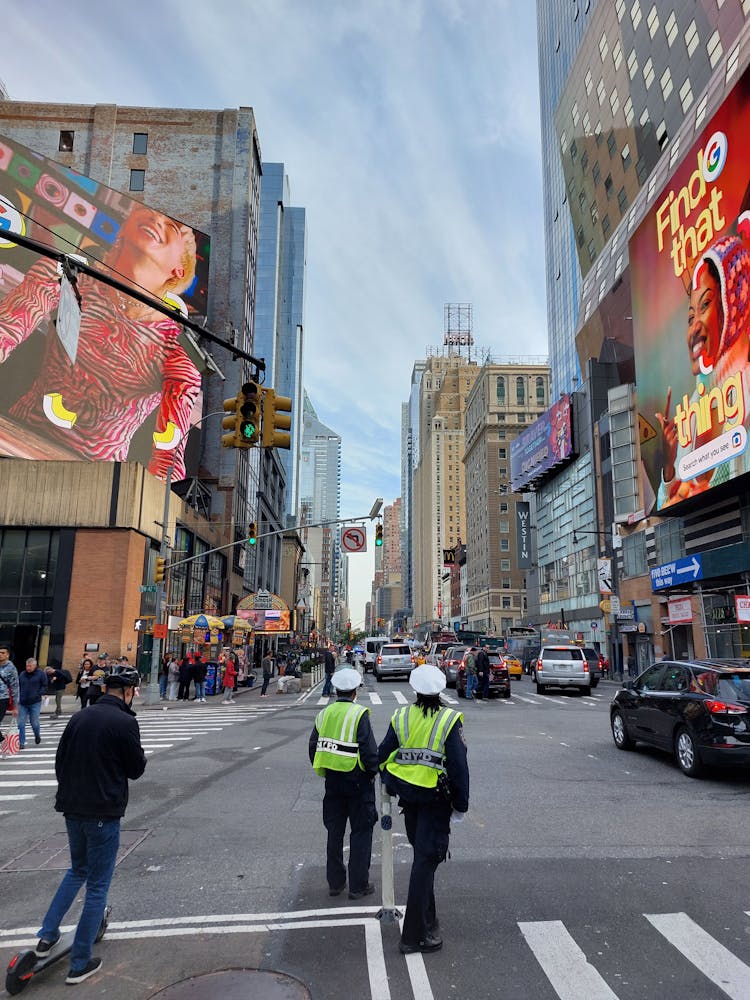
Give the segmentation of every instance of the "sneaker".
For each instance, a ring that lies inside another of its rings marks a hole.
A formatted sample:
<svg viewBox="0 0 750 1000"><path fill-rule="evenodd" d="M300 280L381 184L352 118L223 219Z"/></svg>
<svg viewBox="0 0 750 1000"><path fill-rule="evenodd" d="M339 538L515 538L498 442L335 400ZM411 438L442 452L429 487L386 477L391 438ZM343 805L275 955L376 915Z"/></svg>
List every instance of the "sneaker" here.
<svg viewBox="0 0 750 1000"><path fill-rule="evenodd" d="M65 980L66 984L74 985L84 981L101 969L102 963L102 959L97 957L93 957L82 970L75 971L71 968L68 976Z"/></svg>
<svg viewBox="0 0 750 1000"><path fill-rule="evenodd" d="M409 944L402 940L399 945L399 949L402 954L425 953L430 953L435 952L441 949L443 945L442 939L438 936L427 933L424 940L415 945Z"/></svg>
<svg viewBox="0 0 750 1000"><path fill-rule="evenodd" d="M348 898L351 900L357 900L366 896L373 894L375 890L375 887L373 883L368 883L366 887L360 891L349 891Z"/></svg>
<svg viewBox="0 0 750 1000"><path fill-rule="evenodd" d="M329 896L334 897L338 896L342 894L346 888L346 882L343 885L337 888L329 887Z"/></svg>
<svg viewBox="0 0 750 1000"><path fill-rule="evenodd" d="M35 738L35 742L37 745L41 743L41 737L38 735L36 735Z"/></svg>
<svg viewBox="0 0 750 1000"><path fill-rule="evenodd" d="M60 937L59 933L54 940L48 940L40 938L34 950L35 955L38 957L46 957L59 941Z"/></svg>

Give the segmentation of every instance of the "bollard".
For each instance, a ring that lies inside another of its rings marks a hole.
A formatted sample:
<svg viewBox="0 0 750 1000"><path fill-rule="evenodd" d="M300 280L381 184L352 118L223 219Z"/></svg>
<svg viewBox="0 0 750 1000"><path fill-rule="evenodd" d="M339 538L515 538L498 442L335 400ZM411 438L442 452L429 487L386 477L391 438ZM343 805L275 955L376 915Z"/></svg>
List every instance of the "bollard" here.
<svg viewBox="0 0 750 1000"><path fill-rule="evenodd" d="M388 923L394 923L401 917L401 913L395 908L393 851L392 832L391 797L381 780L381 869L382 905L377 914L378 919Z"/></svg>

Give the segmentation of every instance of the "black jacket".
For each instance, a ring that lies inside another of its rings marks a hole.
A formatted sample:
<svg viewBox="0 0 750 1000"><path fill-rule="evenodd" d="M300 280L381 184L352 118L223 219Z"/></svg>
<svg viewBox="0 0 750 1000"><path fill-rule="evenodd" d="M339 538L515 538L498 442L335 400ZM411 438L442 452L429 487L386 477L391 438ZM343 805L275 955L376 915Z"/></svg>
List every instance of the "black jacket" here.
<svg viewBox="0 0 750 1000"><path fill-rule="evenodd" d="M48 684L49 690L53 692L64 691L67 686L72 680L71 674L66 670L62 668L54 668L52 673L47 675L48 679Z"/></svg>
<svg viewBox="0 0 750 1000"><path fill-rule="evenodd" d="M463 737L462 723L458 721L452 727L445 744L445 770L447 775L451 807L458 812L466 812L469 807L469 773L466 746ZM389 794L396 796L402 801L428 805L440 799L438 791L413 785L398 778L383 769L382 777ZM389 725L386 735L378 749L379 762L383 765L400 744L393 725Z"/></svg>
<svg viewBox="0 0 750 1000"><path fill-rule="evenodd" d="M119 818L124 815L128 800L128 779L135 780L144 773L146 758L140 742L140 730L134 713L119 697L104 694L91 706L75 714L65 728L58 746L55 766L58 782L55 809L72 818L106 820Z"/></svg>
<svg viewBox="0 0 750 1000"><path fill-rule="evenodd" d="M370 723L369 712L365 711L359 719L357 730L357 738L360 759L364 768L364 773L358 766L349 772L339 772L326 769L326 790L330 792L339 792L347 794L361 786L369 788L378 772L378 753L377 746ZM309 739L309 754L311 765L314 760L318 738L318 727L314 724ZM337 699L341 701L351 699Z"/></svg>

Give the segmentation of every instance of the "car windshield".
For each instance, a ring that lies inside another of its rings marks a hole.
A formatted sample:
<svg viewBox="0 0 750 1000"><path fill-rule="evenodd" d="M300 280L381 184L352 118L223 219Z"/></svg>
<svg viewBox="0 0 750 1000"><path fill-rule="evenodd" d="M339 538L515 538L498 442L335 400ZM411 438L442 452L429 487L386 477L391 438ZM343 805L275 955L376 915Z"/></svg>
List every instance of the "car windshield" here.
<svg viewBox="0 0 750 1000"><path fill-rule="evenodd" d="M408 646L384 645L381 650L381 656L410 655L411 651Z"/></svg>
<svg viewBox="0 0 750 1000"><path fill-rule="evenodd" d="M466 651L466 647L462 646L455 646L449 648L446 652L446 656L452 659L461 659L463 655Z"/></svg>
<svg viewBox="0 0 750 1000"><path fill-rule="evenodd" d="M571 661L576 660L580 661L583 657L581 650L577 648L547 648L543 650L543 659L562 661Z"/></svg>

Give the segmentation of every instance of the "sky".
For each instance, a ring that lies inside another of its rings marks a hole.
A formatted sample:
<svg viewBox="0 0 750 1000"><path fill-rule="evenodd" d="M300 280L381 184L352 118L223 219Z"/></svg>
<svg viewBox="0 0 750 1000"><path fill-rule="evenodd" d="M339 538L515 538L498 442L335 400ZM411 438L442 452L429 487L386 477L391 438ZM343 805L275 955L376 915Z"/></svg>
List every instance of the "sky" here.
<svg viewBox="0 0 750 1000"><path fill-rule="evenodd" d="M3 60L0 73L12 100L216 109L253 107L264 161L286 163L293 205L305 207L308 230L305 326L305 385L321 420L342 435L342 517L367 515L376 496L388 503L400 494L401 404L408 398L412 368L429 347L442 348L445 303L472 303L475 346L499 358L547 355L539 106L535 4L528 0L213 0L131 0L125 5L98 0L3 0ZM350 608L353 623L362 622L373 571L373 528L367 555L350 556Z"/></svg>

